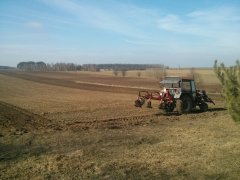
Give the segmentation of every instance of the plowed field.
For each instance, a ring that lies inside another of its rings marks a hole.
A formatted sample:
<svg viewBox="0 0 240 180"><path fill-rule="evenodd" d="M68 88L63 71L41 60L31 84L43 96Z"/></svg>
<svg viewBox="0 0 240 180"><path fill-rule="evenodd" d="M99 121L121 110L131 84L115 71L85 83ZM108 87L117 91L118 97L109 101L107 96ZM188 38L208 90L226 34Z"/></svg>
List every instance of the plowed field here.
<svg viewBox="0 0 240 180"><path fill-rule="evenodd" d="M198 109L189 114L179 115L175 113L166 116L157 108L158 102L154 102L152 109L145 108L134 108L133 103L139 89L159 89L158 81L150 78L115 77L94 73L62 73L58 72L32 73L13 71L0 71L0 179L238 179L240 175L239 171L240 165L240 126L231 120L224 107L223 101L220 95L211 95L217 105L211 105L208 112L200 113ZM212 85L205 84L206 88L213 89Z"/></svg>

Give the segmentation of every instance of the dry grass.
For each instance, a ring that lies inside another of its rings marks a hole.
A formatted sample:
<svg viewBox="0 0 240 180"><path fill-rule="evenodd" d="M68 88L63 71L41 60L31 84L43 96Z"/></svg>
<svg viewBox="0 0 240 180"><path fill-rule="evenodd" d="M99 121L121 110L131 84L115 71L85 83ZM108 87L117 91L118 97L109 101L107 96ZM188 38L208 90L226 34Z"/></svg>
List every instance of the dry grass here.
<svg viewBox="0 0 240 180"><path fill-rule="evenodd" d="M9 122L1 127L0 148L0 179L238 179L240 175L239 171L240 163L240 127L231 120L223 106L220 97L216 99L217 106L211 106L211 111L204 113L197 113L179 116L174 115L166 116L159 114L157 109L137 109L133 107L133 100L137 97L130 94L121 94L108 92L92 91L42 84L11 77L0 75L0 101L17 106L10 112L0 112L0 122ZM28 119L31 113L39 115L47 120L46 125L36 131L33 127L24 132L20 131L22 127L16 127L12 118L17 114L23 114L19 120L32 121L39 116ZM93 122L86 128L79 122ZM61 126L61 128L52 128L51 123ZM24 115L22 109L30 113ZM99 125L106 122L103 127Z"/></svg>

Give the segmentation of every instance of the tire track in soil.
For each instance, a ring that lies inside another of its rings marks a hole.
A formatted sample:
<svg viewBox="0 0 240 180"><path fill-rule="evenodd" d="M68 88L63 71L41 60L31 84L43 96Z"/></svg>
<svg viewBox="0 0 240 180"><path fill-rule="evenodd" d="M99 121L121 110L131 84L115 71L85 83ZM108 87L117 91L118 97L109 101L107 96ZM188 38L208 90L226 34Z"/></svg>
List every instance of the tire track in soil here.
<svg viewBox="0 0 240 180"><path fill-rule="evenodd" d="M101 128L117 129L129 126L135 126L147 124L151 123L151 119L157 116L156 114L144 115L137 116L119 117L106 119L100 120L102 119L90 121L77 121L63 125L54 124L51 120L46 118L42 116L31 112L27 110L8 103L0 101L0 127L7 129L12 128L19 130L23 130L27 132L31 131L42 130L46 130L50 129L55 130L80 129L86 130L92 128L94 129Z"/></svg>
<svg viewBox="0 0 240 180"><path fill-rule="evenodd" d="M188 119L192 120L202 118L206 118L219 115L219 112L214 110L204 113L192 113L187 115L177 116L173 114L169 116L162 113L156 114L150 114L121 117L102 119L93 120L85 121L77 121L60 125L52 122L54 121L37 114L31 112L27 110L13 105L5 102L0 101L0 128L7 129L13 128L17 129L22 129L27 131L44 130L68 130L66 129L74 130L81 129L85 130L90 129L96 129L100 128L115 129L125 128L131 126L141 126L151 124L157 116L161 116L161 120L165 120L172 121L183 119Z"/></svg>
<svg viewBox="0 0 240 180"><path fill-rule="evenodd" d="M222 111L223 112L225 111L220 108L219 111L217 107L217 109L212 109L208 110L210 111L204 113L194 112L188 114L184 114L180 115L176 112L173 112L169 114L162 113L160 112L156 114L148 114L135 116L119 117L99 120L85 121L76 121L72 123L67 123L66 126L71 129L86 129L95 128L93 129L99 128L118 129L130 126L142 126L147 125L152 123L156 123L156 117L161 116L161 121L166 121L170 123L177 121L183 121L181 120L188 121L192 121L202 119L208 119L214 116L220 116Z"/></svg>
<svg viewBox="0 0 240 180"><path fill-rule="evenodd" d="M71 129L75 129L77 128L84 129L95 128L93 129L102 128L116 129L123 128L129 126L134 126L151 124L152 118L154 118L158 115L154 114L150 114L152 115L131 116L123 117L112 118L100 120L87 121L81 122L83 121L74 121L76 122L66 124L67 127Z"/></svg>

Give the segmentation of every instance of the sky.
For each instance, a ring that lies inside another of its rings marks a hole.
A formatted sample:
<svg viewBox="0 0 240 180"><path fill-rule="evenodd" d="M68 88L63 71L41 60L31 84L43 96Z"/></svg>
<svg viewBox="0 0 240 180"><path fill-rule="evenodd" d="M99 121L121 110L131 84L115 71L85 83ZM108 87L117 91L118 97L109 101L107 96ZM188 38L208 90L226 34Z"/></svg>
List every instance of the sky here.
<svg viewBox="0 0 240 180"><path fill-rule="evenodd" d="M234 64L236 60L240 58L240 0L234 0L151 0L45 0L0 0L0 65L12 66L16 67L17 63L24 61L43 61L47 63L68 62L79 64L85 64L92 63L96 64L107 63L156 64L162 64L172 67L212 67L215 59L228 65Z"/></svg>

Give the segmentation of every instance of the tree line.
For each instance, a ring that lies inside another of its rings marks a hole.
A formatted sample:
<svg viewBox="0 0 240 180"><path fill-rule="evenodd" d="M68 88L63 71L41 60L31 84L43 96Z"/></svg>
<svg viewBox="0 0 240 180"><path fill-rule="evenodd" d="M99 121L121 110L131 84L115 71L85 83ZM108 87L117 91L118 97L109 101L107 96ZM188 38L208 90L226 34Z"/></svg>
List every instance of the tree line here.
<svg viewBox="0 0 240 180"><path fill-rule="evenodd" d="M41 61L37 62L31 61L24 61L17 64L17 68L21 70L28 71L78 71L82 70L87 71L100 71L101 69L108 70L112 70L116 72L119 71L126 73L124 72L131 70L145 70L149 68L153 68L166 69L170 67L167 67L162 64L86 64L80 65L72 63L64 63L46 64L45 62Z"/></svg>
<svg viewBox="0 0 240 180"><path fill-rule="evenodd" d="M83 64L82 67L84 70L97 71L102 70L100 69L109 70L121 71L123 70L127 71L132 70L145 70L149 68L168 68L170 67L166 67L162 64Z"/></svg>
<svg viewBox="0 0 240 180"><path fill-rule="evenodd" d="M16 68L8 66L0 66L0 71L2 69L3 70L16 69Z"/></svg>
<svg viewBox="0 0 240 180"><path fill-rule="evenodd" d="M77 71L82 70L82 66L81 65L77 65L73 63L63 63L47 64L44 62L40 61L38 62L29 61L25 62L21 62L17 64L17 68L24 71Z"/></svg>

